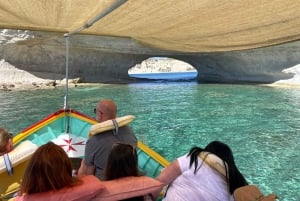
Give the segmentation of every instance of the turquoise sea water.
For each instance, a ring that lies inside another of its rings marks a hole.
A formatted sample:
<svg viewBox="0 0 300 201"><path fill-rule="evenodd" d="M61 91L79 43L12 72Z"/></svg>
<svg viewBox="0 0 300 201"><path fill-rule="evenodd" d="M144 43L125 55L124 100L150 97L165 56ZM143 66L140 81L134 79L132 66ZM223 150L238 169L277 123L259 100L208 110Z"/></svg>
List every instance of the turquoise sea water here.
<svg viewBox="0 0 300 201"><path fill-rule="evenodd" d="M83 86L69 89L69 105L73 108L88 115L93 116L93 109L99 99L108 97L114 99L119 107L119 116L132 114L137 117L131 125L135 131L139 139L171 161L184 154L194 145L203 146L213 140L219 140L225 142L232 148L238 167L250 183L258 185L265 194L274 192L284 201L300 201L300 154L299 150L300 140L300 89L283 89L249 85L222 85L216 84L174 83L144 83L124 85L105 85ZM64 89L52 89L50 90L0 92L0 124L6 127L12 132L17 133L54 111L63 107Z"/></svg>

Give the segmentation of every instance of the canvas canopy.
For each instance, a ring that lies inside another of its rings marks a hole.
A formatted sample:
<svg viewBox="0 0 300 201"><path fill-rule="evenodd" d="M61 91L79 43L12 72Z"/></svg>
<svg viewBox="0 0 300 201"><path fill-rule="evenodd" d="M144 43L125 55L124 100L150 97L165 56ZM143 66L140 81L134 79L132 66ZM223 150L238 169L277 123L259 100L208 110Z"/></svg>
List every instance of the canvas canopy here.
<svg viewBox="0 0 300 201"><path fill-rule="evenodd" d="M126 1L116 0L1 0L0 5L0 28L7 28L31 30L38 30L60 32L71 32L78 29L98 16L105 16L91 26L79 33L132 38L144 44L161 49L185 52L212 52L251 49L298 40L300 36L300 0L239 0L227 1L205 0L130 0ZM114 7L115 2L121 5Z"/></svg>

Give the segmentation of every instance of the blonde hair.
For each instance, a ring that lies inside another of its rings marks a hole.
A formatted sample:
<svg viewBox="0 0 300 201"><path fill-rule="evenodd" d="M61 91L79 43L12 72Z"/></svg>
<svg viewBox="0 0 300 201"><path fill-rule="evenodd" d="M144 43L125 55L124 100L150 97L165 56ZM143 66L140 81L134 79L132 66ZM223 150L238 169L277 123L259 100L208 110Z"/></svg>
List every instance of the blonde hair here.
<svg viewBox="0 0 300 201"><path fill-rule="evenodd" d="M6 152L7 145L9 140L11 137L8 131L6 131L8 130L2 127L0 127L0 153L5 152Z"/></svg>

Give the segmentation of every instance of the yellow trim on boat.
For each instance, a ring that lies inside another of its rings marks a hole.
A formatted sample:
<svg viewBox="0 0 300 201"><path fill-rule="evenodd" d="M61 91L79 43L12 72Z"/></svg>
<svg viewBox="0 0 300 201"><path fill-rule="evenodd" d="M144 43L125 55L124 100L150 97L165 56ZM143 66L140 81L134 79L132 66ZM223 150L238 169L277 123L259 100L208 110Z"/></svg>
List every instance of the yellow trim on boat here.
<svg viewBox="0 0 300 201"><path fill-rule="evenodd" d="M165 159L156 152L150 148L145 145L145 144L140 141L138 141L138 148L145 152L146 153L159 163L164 167L168 166L171 163Z"/></svg>
<svg viewBox="0 0 300 201"><path fill-rule="evenodd" d="M69 113L69 116L72 117L82 120L91 124L94 124L99 123L95 120L93 120L82 116L74 113Z"/></svg>
<svg viewBox="0 0 300 201"><path fill-rule="evenodd" d="M48 124L49 124L55 120L59 118L61 118L65 116L65 113L62 113L56 116L53 116L43 122L40 122L42 123L36 125L29 129L24 132L22 132L16 135L13 140L14 144L19 142L26 138L34 132L38 130L43 127L44 127Z"/></svg>
<svg viewBox="0 0 300 201"><path fill-rule="evenodd" d="M63 112L56 115L51 116L51 117L27 130L16 135L13 139L14 144L16 144L20 142L36 131L58 119L61 118L66 117L64 116L68 115L71 117L77 118L77 119L85 121L88 123L92 124L96 124L98 122L95 120L93 120L82 116L75 113L69 112Z"/></svg>

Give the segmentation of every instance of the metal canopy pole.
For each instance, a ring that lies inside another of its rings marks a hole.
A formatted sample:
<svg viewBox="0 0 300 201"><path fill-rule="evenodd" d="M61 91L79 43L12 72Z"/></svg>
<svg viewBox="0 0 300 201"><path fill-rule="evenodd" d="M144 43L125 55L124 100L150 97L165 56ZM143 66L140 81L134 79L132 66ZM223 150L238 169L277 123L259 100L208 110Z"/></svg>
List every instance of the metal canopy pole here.
<svg viewBox="0 0 300 201"><path fill-rule="evenodd" d="M68 75L69 59L69 36L70 35L66 34L63 36L65 37L66 51L66 59L65 63L66 62L65 68L66 72L65 70L66 78L65 76L66 82L66 88L65 92L64 105L64 110L65 110L69 109L68 104Z"/></svg>
<svg viewBox="0 0 300 201"><path fill-rule="evenodd" d="M96 22L100 20L100 19L104 17L113 11L126 2L128 1L126 0L116 0L111 6L106 9L90 20L82 26L77 29L74 30L68 33L68 35L72 35L81 32L81 31L90 27Z"/></svg>
<svg viewBox="0 0 300 201"><path fill-rule="evenodd" d="M69 112L68 97L68 77L69 59L69 36L70 35L66 34L63 36L65 37L66 51L66 66L65 64L66 72L66 78L65 76L66 82L65 93L64 102L65 120L65 133L69 133L70 131L70 118L67 112Z"/></svg>
<svg viewBox="0 0 300 201"><path fill-rule="evenodd" d="M128 1L126 0L116 0L111 6L106 9L90 20L82 26L68 33L66 33L64 34L66 45L66 66L65 64L66 72L66 87L64 101L64 109L65 111L69 111L68 98L68 78L69 58L69 40L70 36L81 32L81 31L90 27L95 23L113 11L126 2ZM65 132L65 133L69 133L70 130L69 115L66 115Z"/></svg>

